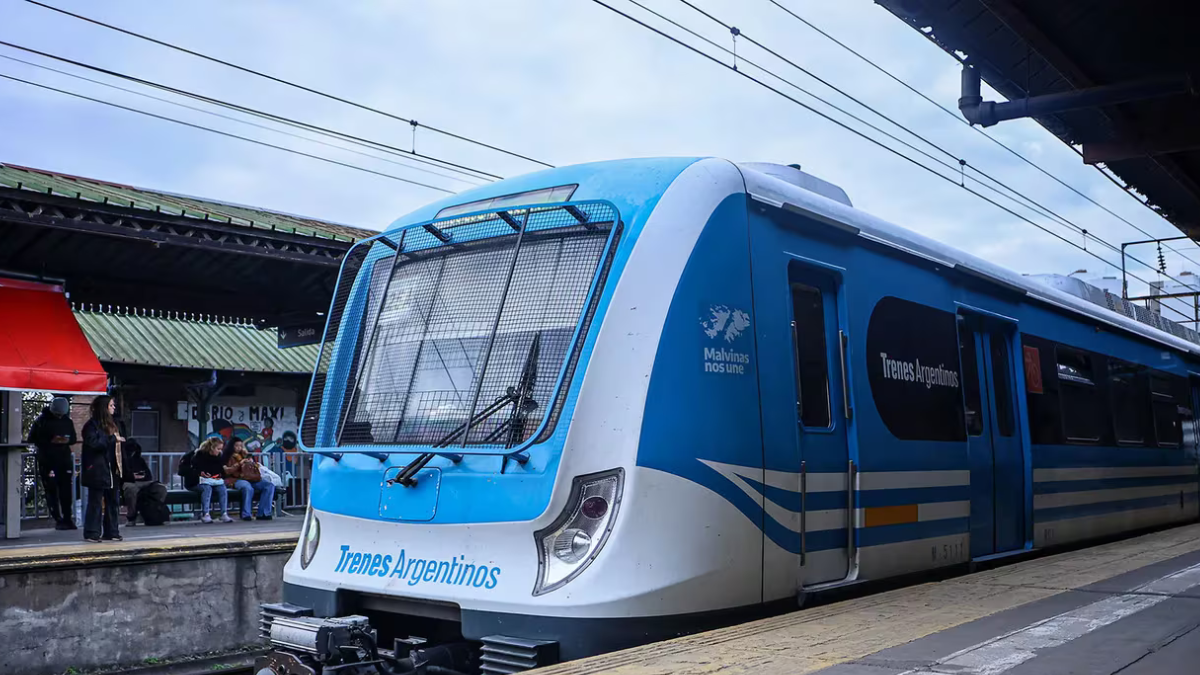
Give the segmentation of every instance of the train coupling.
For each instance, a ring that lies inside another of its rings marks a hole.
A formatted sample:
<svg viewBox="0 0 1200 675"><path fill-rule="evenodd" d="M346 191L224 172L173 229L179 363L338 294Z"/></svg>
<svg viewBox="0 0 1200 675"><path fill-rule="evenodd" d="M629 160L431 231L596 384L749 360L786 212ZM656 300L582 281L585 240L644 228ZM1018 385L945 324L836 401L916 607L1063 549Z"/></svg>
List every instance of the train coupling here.
<svg viewBox="0 0 1200 675"><path fill-rule="evenodd" d="M314 617L310 609L285 603L262 605L260 616L260 634L273 650L257 660L255 666L256 675L385 675L465 675L471 672L472 648L467 642L425 647L423 638L412 637L395 640L392 650L378 646L378 636L366 617L358 615L326 618Z"/></svg>

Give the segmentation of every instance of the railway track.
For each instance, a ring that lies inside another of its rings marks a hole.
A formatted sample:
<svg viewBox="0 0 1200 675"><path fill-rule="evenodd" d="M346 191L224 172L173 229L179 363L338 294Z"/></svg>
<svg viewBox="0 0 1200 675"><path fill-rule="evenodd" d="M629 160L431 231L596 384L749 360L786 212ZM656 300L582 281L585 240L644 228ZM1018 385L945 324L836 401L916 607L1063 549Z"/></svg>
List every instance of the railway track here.
<svg viewBox="0 0 1200 675"><path fill-rule="evenodd" d="M217 672L221 675L244 675L252 673L255 659L265 654L267 650L257 650L228 654L164 663L149 664L118 670L105 670L101 675L213 675Z"/></svg>

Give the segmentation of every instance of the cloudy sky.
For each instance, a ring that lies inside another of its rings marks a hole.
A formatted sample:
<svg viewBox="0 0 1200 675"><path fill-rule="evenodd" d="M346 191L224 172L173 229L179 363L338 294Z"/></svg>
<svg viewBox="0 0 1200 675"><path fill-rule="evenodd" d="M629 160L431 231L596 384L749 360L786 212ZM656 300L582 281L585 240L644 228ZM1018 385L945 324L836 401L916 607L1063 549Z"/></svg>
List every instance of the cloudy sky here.
<svg viewBox="0 0 1200 675"><path fill-rule="evenodd" d="M857 207L1022 272L1067 272L1086 267L1092 276L1119 273L1028 224L764 89L586 0L207 0L46 1L67 9L555 164L640 156L691 155L801 164L805 170L844 187ZM441 192L172 124L0 78L0 161L279 210L378 230ZM694 0L697 5L1087 230L1113 243L1144 238L1142 234L1061 186L763 0ZM0 0L0 39L406 148L413 141L409 125L241 73L17 0ZM784 4L952 110L958 95L958 62L870 0L782 0ZM1032 121L1015 121L987 132L1156 237L1178 234ZM455 190L467 185L190 111L0 58L0 72ZM510 177L538 166L420 130L415 141L419 151ZM880 125L884 122L810 78L742 41L737 52ZM731 35L676 0L640 0L654 9L728 47ZM700 46L701 42L622 0L607 0ZM101 77L1 46L0 54ZM1078 243L1083 237L1021 208L1033 219ZM1152 262L1155 252L1143 249L1138 256ZM1184 261L1169 253L1173 272Z"/></svg>

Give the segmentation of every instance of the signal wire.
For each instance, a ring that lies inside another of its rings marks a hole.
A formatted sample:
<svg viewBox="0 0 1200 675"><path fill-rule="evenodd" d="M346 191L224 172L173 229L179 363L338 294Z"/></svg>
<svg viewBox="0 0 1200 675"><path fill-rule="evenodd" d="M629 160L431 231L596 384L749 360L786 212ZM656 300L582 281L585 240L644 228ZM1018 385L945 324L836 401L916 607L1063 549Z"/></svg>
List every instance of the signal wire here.
<svg viewBox="0 0 1200 675"><path fill-rule="evenodd" d="M477 186L481 184L447 173L443 173L422 167L409 164L302 135L290 132L198 107L113 84L6 55L0 54L1 58L123 92L227 120L351 153L410 169Z"/></svg>
<svg viewBox="0 0 1200 675"><path fill-rule="evenodd" d="M301 151L189 122L111 102L9 75L0 73L0 77L28 85L150 117L267 147L297 155L372 174L437 191L455 195L455 191L405 178Z"/></svg>
<svg viewBox="0 0 1200 675"><path fill-rule="evenodd" d="M887 132L770 70L742 56L668 17L646 6L637 0L627 0L632 4L696 37L714 47L819 101L931 160L954 170L954 166ZM953 159L961 166L967 163L963 160L877 110L779 54L740 31L693 5L686 0L680 1L739 37L745 37L748 41L814 78L925 143ZM971 180L995 193L1051 218L1115 252L1121 252L1118 248L1107 241L1089 232L1035 201L1020 194L1012 188L984 172L975 168L975 171L1025 200L1026 204L975 178ZM1152 269L1156 269L1151 265L1127 253L1127 258ZM1098 259L1115 268L1115 264L1104 259ZM733 71L741 73L734 66Z"/></svg>
<svg viewBox="0 0 1200 675"><path fill-rule="evenodd" d="M1047 207L1026 196L994 177L968 164L966 160L957 156L871 106L732 26L685 0L679 0L690 8L735 34L821 83L953 160L953 164L941 160L820 96L742 56L736 56L733 51L688 28L635 0L628 0L633 4L692 35L754 67L780 81L924 156L953 170L958 170L970 166L975 172L1012 194L1006 194L979 179L971 177L972 180L989 190L1001 195L1088 237L1086 231Z"/></svg>
<svg viewBox="0 0 1200 675"><path fill-rule="evenodd" d="M977 191L956 182L951 178L870 136L753 76L726 63L708 53L637 18L608 4L603 0L591 0L595 3L622 17L739 75L838 126L872 143L952 184L957 185L968 192L1061 241L1114 268L1119 266L1095 253ZM1129 275L1136 280L1149 285L1147 281L1130 272ZM768 70L759 67L774 78L787 81ZM1131 256L1126 256L1154 270L1155 268ZM1113 246L1102 239L1095 239L1111 248ZM1187 316L1181 311L1166 305L1183 316Z"/></svg>
<svg viewBox="0 0 1200 675"><path fill-rule="evenodd" d="M36 0L26 0L28 3L89 23L131 36L158 45L237 70L353 107L378 114L410 125L416 128L420 127L435 133L553 169L552 164L462 135L432 126L357 102L241 65L176 45L172 43L79 14Z"/></svg>
<svg viewBox="0 0 1200 675"><path fill-rule="evenodd" d="M679 0L685 5L726 29L737 37L743 37L752 44L799 70L870 111L876 115L958 162L959 166L967 166L967 162L836 86L723 21L686 0ZM667 17L647 7L637 0L627 0L632 4L721 50L750 65L807 95L856 120L928 158L953 169L954 167L938 159L821 97L768 69L748 59ZM1115 252L1122 252L1116 246L1070 221L1036 201L1021 194L1011 187L977 168L970 167L976 172L1021 198L1016 200L977 179L971 178L980 185L1017 203L1028 202L1025 206L1060 223ZM1124 254L1127 258L1185 286L1184 282L1159 270L1152 265L1129 254ZM1107 265L1117 268L1115 264L1099 257ZM1135 275L1135 279L1146 282Z"/></svg>
<svg viewBox="0 0 1200 675"><path fill-rule="evenodd" d="M1122 252L1116 246L1093 234L1031 198L1022 195L1012 187L974 166L904 125L765 45L695 5L688 0L679 0L685 5L740 37L816 80L954 160L961 166L969 168L1021 198L1017 202L1027 202L1026 206L1041 214L1046 215L1071 229L1117 253ZM910 148L917 150L911 144L905 143L888 133L816 95L781 77L769 70L748 60L743 55L742 60L814 98ZM668 18L646 7L636 0L628 0L632 3L726 52L730 51ZM1162 274L1182 285L1188 286L1180 280L1164 273L1153 266L1128 254L1124 254L1130 259ZM975 181L1000 195L997 190L979 181ZM1134 226L1147 236L1154 236ZM937 160L928 154L921 152L924 156Z"/></svg>
<svg viewBox="0 0 1200 675"><path fill-rule="evenodd" d="M1154 235L1105 206L1093 198L1026 157L1005 143L972 124L961 116L925 94L889 71L804 18L777 0L767 0L772 4L805 25L936 107L960 123L965 124L971 129L1059 184L1147 237L1155 238ZM1107 173L1097 168L1102 174L1141 204L1154 212L1153 208L1130 193ZM1168 249L1199 267L1200 263L1169 245L1164 244ZM966 61L951 53L952 57L965 65Z"/></svg>
<svg viewBox="0 0 1200 675"><path fill-rule="evenodd" d="M35 49L0 40L0 45L120 79L243 113L364 146L416 162L462 174L471 178L483 177L500 180L501 176L394 146L308 123L181 89Z"/></svg>

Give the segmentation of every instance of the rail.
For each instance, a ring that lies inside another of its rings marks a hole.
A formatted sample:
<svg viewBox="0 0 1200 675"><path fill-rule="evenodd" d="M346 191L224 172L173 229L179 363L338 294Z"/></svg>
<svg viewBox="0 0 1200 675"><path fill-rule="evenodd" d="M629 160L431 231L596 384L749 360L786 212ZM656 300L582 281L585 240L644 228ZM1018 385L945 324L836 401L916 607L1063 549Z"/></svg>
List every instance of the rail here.
<svg viewBox="0 0 1200 675"><path fill-rule="evenodd" d="M307 507L312 465L312 456L302 452L281 453L269 452L258 457L266 466L283 478L288 489L282 505L283 509L302 509ZM35 452L22 453L22 468L20 484L22 521L49 518L42 484L38 477L38 467ZM183 489L182 478L176 474L179 461L186 452L142 452L153 478L173 490ZM79 481L80 474L80 457L75 453L75 478L73 482L73 499L76 521L82 522L82 497L84 493ZM194 508L189 505L174 505L173 512L184 514L192 512Z"/></svg>

